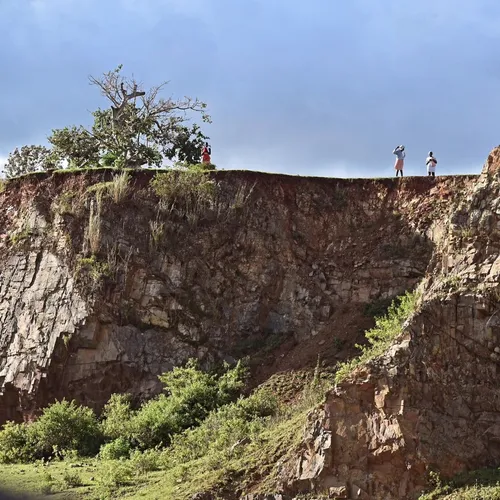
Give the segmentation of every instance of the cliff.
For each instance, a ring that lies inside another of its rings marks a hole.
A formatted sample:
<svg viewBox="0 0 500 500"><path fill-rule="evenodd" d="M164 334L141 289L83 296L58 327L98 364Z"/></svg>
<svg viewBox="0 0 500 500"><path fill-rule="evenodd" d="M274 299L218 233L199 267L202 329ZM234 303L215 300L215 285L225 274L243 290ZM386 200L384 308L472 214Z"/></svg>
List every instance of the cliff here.
<svg viewBox="0 0 500 500"><path fill-rule="evenodd" d="M325 405L312 414L300 458L292 472L292 490L322 491L327 490L345 492L345 498L397 500L416 498L427 483L429 471L434 470L445 479L464 471L487 467L498 467L500 460L500 393L498 387L500 352L500 285L500 149L495 149L490 155L479 178L470 186L467 194L450 216L441 218L441 228L425 278L420 286L422 298L418 311L410 318L398 339L385 355L360 368L328 394Z"/></svg>
<svg viewBox="0 0 500 500"><path fill-rule="evenodd" d="M213 173L215 189L202 208L182 202L166 204L150 188L155 171L136 171L122 193L113 191L113 170L33 175L10 181L0 197L0 421L26 419L55 398L72 398L99 409L113 392L131 392L140 400L160 391L157 375L195 356L206 365L251 355L256 383L281 370L313 365L319 353L330 365L350 354L353 345L373 322L363 310L412 288L423 278L432 258L436 269L437 244L449 215L466 196L475 177L408 178L403 180L348 180L308 178L233 171ZM458 254L446 265L453 265Z"/></svg>

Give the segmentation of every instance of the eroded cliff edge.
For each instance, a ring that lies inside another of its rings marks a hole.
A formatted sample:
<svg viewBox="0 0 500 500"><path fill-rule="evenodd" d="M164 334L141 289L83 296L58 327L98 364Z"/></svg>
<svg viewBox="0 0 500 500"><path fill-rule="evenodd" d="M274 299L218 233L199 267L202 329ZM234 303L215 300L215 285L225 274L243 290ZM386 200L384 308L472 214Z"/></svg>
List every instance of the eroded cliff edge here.
<svg viewBox="0 0 500 500"><path fill-rule="evenodd" d="M400 294L421 282L432 259L432 269L437 268L435 247L443 244L447 219L465 199L476 178L467 176L453 177L370 180L347 180L308 178L232 171L213 174L218 191L203 211L173 210L158 201L149 184L155 172L143 171L133 173L130 192L118 202L102 194L102 183L111 181L115 173L107 170L30 176L10 182L0 198L0 421L26 418L55 398L73 398L99 409L113 392L130 392L140 399L159 392L158 374L194 356L206 364L249 355L256 361L255 374L262 379L279 369L298 368L314 362L319 352L331 364L342 357L372 321L362 314L365 305ZM438 306L435 313L441 315L453 308Z"/></svg>
<svg viewBox="0 0 500 500"><path fill-rule="evenodd" d="M500 148L490 154L479 178L471 187L466 197L444 223L442 236L438 240L425 278L420 287L422 298L419 310L408 321L401 335L385 355L361 368L327 395L326 404L310 416L303 449L287 484L290 491L343 491L347 498L396 500L417 498L427 484L429 471L436 471L446 480L461 472L500 464L500 393L499 388L500 350Z"/></svg>

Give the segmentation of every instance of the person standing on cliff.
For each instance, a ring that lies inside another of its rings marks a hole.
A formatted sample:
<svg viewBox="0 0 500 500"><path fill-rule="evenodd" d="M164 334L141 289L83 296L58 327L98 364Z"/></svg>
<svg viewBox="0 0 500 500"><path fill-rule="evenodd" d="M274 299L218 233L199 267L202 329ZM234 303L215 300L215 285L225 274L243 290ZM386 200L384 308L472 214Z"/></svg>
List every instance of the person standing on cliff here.
<svg viewBox="0 0 500 500"><path fill-rule="evenodd" d="M395 164L396 176L397 177L399 172L401 175L401 177L403 177L403 173L405 154L405 146L401 145L395 148L393 152L397 157Z"/></svg>
<svg viewBox="0 0 500 500"><path fill-rule="evenodd" d="M209 142L205 142L205 144L202 150L202 163L205 164L210 164L211 162L211 148L208 143Z"/></svg>
<svg viewBox="0 0 500 500"><path fill-rule="evenodd" d="M429 176L435 177L435 170L437 163L437 159L433 156L433 152L432 151L428 153L428 156L426 160L427 171Z"/></svg>

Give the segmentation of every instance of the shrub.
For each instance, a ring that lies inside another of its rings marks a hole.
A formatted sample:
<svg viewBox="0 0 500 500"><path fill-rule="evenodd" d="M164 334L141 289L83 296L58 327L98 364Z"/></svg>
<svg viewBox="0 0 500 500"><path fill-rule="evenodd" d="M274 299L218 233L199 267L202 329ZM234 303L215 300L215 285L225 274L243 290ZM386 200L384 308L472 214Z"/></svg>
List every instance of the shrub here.
<svg viewBox="0 0 500 500"><path fill-rule="evenodd" d="M133 414L131 407L129 394L112 394L101 415L105 418L101 423L101 429L103 434L106 438L116 440L122 437L126 438L130 436L130 425Z"/></svg>
<svg viewBox="0 0 500 500"><path fill-rule="evenodd" d="M389 308L395 299L386 298L388 299L377 299L370 303L366 304L363 311L364 315L370 317L374 318L388 314L387 313Z"/></svg>
<svg viewBox="0 0 500 500"><path fill-rule="evenodd" d="M376 318L376 324L374 328L366 332L365 336L368 342L367 345L356 345L357 348L361 350L361 354L357 357L339 365L335 377L335 382L339 382L345 379L357 366L383 354L397 336L401 333L404 322L415 312L419 296L416 292L410 293L408 292L403 296L396 298L390 306L386 315Z"/></svg>
<svg viewBox="0 0 500 500"><path fill-rule="evenodd" d="M78 473L69 471L65 471L63 475L63 482L66 487L71 488L75 488L83 485L83 483L82 479Z"/></svg>
<svg viewBox="0 0 500 500"><path fill-rule="evenodd" d="M119 461L108 461L100 463L96 478L99 485L102 487L113 490L121 486L126 486L132 482L132 469L129 465Z"/></svg>
<svg viewBox="0 0 500 500"><path fill-rule="evenodd" d="M108 191L111 197L116 204L121 203L126 197L130 190L130 174L124 171L124 172L114 176L112 181L108 185Z"/></svg>
<svg viewBox="0 0 500 500"><path fill-rule="evenodd" d="M133 452L131 456L131 465L137 475L141 475L153 471L158 470L160 465L160 452L156 449L150 449L143 452L137 451Z"/></svg>
<svg viewBox="0 0 500 500"><path fill-rule="evenodd" d="M133 417L131 422L132 436L141 448L146 449L161 445L167 446L170 442L172 435L179 433L188 428L199 425L211 411L234 400L238 395L244 384L246 370L239 362L232 370L225 366L225 371L222 375L210 374L200 371L195 360L190 360L185 367L177 367L159 377L164 384L168 395L164 394L144 404L141 408Z"/></svg>
<svg viewBox="0 0 500 500"><path fill-rule="evenodd" d="M32 461L36 458L36 451L33 433L29 425L24 423L20 424L8 421L0 432L0 463L23 463Z"/></svg>
<svg viewBox="0 0 500 500"><path fill-rule="evenodd" d="M182 216L186 216L190 220L196 220L199 215L205 210L209 208L215 197L216 184L210 177L209 172L196 168L182 170L173 170L163 173L157 173L151 182L152 189L159 198L164 209L170 212L175 212Z"/></svg>
<svg viewBox="0 0 500 500"><path fill-rule="evenodd" d="M52 455L56 449L69 450L76 450L81 456L87 456L97 452L101 439L100 429L94 412L89 408L77 405L74 401L69 402L64 400L46 407L38 420L31 426L35 436L37 449L47 455Z"/></svg>
<svg viewBox="0 0 500 500"><path fill-rule="evenodd" d="M227 449L244 439L251 439L259 434L264 427L267 419L277 413L279 406L275 397L269 391L261 390L247 398L243 398L234 403L222 407L211 412L208 417L199 427L187 430L183 433L172 437L172 446L162 453L162 465L167 469L204 456L210 453L216 453Z"/></svg>
<svg viewBox="0 0 500 500"><path fill-rule="evenodd" d="M102 445L99 454L101 459L106 460L118 460L122 458L129 458L131 449L130 443L126 438L121 437L109 443Z"/></svg>

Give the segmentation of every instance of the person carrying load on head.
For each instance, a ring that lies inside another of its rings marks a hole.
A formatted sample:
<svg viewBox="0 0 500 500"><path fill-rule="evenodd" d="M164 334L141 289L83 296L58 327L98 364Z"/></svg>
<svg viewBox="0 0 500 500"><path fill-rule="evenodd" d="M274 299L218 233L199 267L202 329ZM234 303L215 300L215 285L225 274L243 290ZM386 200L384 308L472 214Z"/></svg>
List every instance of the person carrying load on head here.
<svg viewBox="0 0 500 500"><path fill-rule="evenodd" d="M428 153L428 156L426 160L427 171L429 176L435 177L435 170L437 163L437 161L433 154L433 152L432 151Z"/></svg>
<svg viewBox="0 0 500 500"><path fill-rule="evenodd" d="M397 157L397 159L395 163L396 176L397 178L398 174L399 172L403 178L403 173L405 154L405 146L401 145L395 148L393 152Z"/></svg>
<svg viewBox="0 0 500 500"><path fill-rule="evenodd" d="M211 148L208 143L209 142L205 142L205 144L202 150L202 163L206 164L210 164L211 162Z"/></svg>

